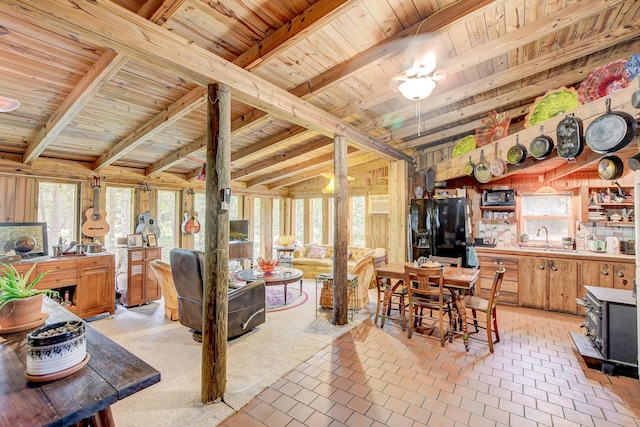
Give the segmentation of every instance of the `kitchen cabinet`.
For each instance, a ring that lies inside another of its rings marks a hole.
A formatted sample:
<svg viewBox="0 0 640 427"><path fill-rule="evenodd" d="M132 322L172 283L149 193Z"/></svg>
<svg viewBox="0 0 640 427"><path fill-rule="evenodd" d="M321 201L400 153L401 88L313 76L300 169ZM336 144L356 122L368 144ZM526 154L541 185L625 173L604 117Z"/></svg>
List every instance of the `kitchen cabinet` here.
<svg viewBox="0 0 640 427"><path fill-rule="evenodd" d="M120 248L119 253L120 262L118 274L125 277L118 281L118 287L122 294L121 303L127 307L139 305L160 299L161 295L161 290L159 282L149 265L151 261L161 258L161 248L157 247L142 247L140 248Z"/></svg>
<svg viewBox="0 0 640 427"><path fill-rule="evenodd" d="M578 270L578 260L572 260L536 257L523 257L520 261L519 269L520 275L520 306L576 314L577 310L576 298L578 294L577 286Z"/></svg>
<svg viewBox="0 0 640 427"><path fill-rule="evenodd" d="M601 262L597 261L584 261L581 266L581 275L578 293L578 297L582 299L585 297L587 292L584 286L592 286L596 287L632 290L635 273L635 264L627 263ZM578 314L584 314L584 309L580 307Z"/></svg>
<svg viewBox="0 0 640 427"><path fill-rule="evenodd" d="M489 298L494 276L499 264L503 265L506 271L502 282L501 291L498 300L502 303L512 304L517 305L519 301L518 270L518 260L516 256L500 255L502 256L480 255L478 257L480 273L476 287L476 291L478 295L484 298Z"/></svg>
<svg viewBox="0 0 640 427"><path fill-rule="evenodd" d="M86 318L105 313L115 314L115 267L114 254L106 254L58 257L34 260L38 263L31 279L41 272L47 272L37 284L36 289L51 289L59 292L59 300L64 301L66 296L68 305L64 307L81 317ZM33 264L33 260L27 260L12 264L21 273L26 273Z"/></svg>

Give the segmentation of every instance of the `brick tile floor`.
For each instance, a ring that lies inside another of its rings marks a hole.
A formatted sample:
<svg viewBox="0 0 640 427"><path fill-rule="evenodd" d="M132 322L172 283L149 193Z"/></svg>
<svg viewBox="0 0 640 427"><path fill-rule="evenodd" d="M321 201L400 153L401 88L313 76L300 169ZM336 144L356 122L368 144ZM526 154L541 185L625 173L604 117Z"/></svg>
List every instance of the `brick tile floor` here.
<svg viewBox="0 0 640 427"><path fill-rule="evenodd" d="M238 412L223 422L222 426L394 426L512 426L516 427L531 426L611 426L640 427L640 380L622 376L610 376L586 366L569 335L569 331L580 331L581 317L515 307L499 306L501 342L494 345L495 353L489 354L484 332L471 335L470 351L466 353L460 337L440 348L438 339L415 333L410 341L397 322L388 321L383 330L368 320L338 339L260 394Z"/></svg>

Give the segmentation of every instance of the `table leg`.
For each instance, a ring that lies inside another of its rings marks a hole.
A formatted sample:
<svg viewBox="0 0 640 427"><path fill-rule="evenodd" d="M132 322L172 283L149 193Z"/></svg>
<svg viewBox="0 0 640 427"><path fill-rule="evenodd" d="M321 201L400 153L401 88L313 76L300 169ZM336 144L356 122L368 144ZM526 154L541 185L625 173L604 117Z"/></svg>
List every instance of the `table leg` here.
<svg viewBox="0 0 640 427"><path fill-rule="evenodd" d="M455 289L449 288L456 306L456 308L461 319L461 323L464 346L466 351L470 350L468 340L469 338L468 333L468 329L466 319L466 306L463 295L459 294Z"/></svg>
<svg viewBox="0 0 640 427"><path fill-rule="evenodd" d="M377 324L379 315L381 296L381 289L380 280L377 276L376 279L377 299L376 309L376 313L374 323Z"/></svg>
<svg viewBox="0 0 640 427"><path fill-rule="evenodd" d="M287 283L285 283L284 286L284 304L286 307L287 301Z"/></svg>
<svg viewBox="0 0 640 427"><path fill-rule="evenodd" d="M302 294L302 289L303 283L303 279L301 279L300 282L300 297Z"/></svg>

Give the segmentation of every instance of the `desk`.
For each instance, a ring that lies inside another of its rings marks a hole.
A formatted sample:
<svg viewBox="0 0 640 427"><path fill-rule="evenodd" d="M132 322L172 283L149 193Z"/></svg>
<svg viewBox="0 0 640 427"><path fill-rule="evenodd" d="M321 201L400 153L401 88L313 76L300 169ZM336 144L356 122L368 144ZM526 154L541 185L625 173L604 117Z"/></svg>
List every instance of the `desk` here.
<svg viewBox="0 0 640 427"><path fill-rule="evenodd" d="M249 282L261 280L265 282L265 286L284 285L284 306L287 302L287 284L300 280L300 295L302 295L303 275L302 270L291 268L288 269L279 269L275 271L267 273L254 269L250 269L239 271L237 275L240 280Z"/></svg>
<svg viewBox="0 0 640 427"><path fill-rule="evenodd" d="M455 267L447 266L444 271L444 284L451 293L457 309L462 321L462 330L465 347L468 351L468 331L466 321L466 307L463 297L463 291L472 291L480 271L476 269ZM382 313L380 326L383 327L385 319L387 308L393 293L404 278L404 266L408 265L412 266L412 263L392 263L376 268L376 281L378 296L375 321L377 323L380 307L380 301L383 301ZM381 297L384 291L384 298ZM395 283L391 284L394 279Z"/></svg>
<svg viewBox="0 0 640 427"><path fill-rule="evenodd" d="M30 330L0 336L0 414L1 425L65 426L77 423L88 418L92 418L92 425L114 426L110 406L115 402L160 381L160 373L128 351L92 327L87 323L86 330L87 351L91 356L88 364L77 372L65 378L45 383L34 383L26 381L24 374L26 367L26 337ZM45 324L50 324L67 320L79 320L79 318L50 299L44 298L43 311L50 314Z"/></svg>

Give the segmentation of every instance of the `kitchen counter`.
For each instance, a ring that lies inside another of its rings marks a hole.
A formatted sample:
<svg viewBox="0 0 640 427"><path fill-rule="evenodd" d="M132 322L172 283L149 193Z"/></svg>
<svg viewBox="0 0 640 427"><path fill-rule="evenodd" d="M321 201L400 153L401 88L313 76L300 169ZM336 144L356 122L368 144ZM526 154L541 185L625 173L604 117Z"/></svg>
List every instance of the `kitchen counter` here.
<svg viewBox="0 0 640 427"><path fill-rule="evenodd" d="M508 255L515 256L519 255L528 256L537 255L552 256L558 259L571 259L594 260L606 262L626 263L635 264L635 255L615 254L609 254L605 252L593 252L585 250L566 250L558 248L550 248L549 250L539 247L532 247L498 246L494 247L476 246L475 248L478 255Z"/></svg>

